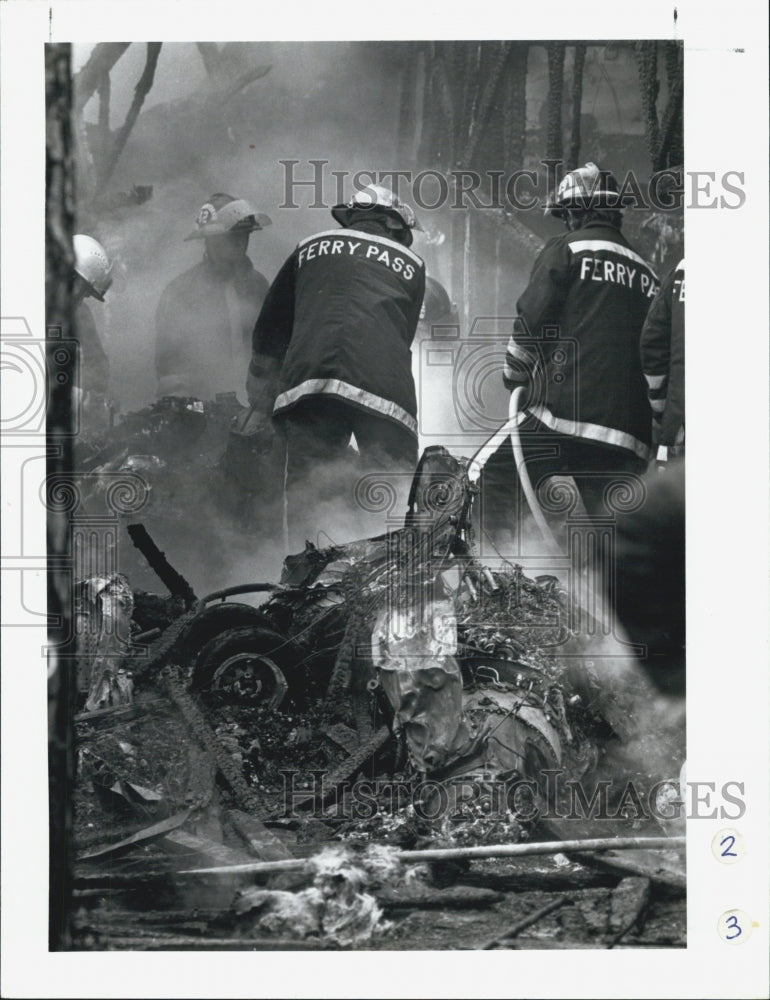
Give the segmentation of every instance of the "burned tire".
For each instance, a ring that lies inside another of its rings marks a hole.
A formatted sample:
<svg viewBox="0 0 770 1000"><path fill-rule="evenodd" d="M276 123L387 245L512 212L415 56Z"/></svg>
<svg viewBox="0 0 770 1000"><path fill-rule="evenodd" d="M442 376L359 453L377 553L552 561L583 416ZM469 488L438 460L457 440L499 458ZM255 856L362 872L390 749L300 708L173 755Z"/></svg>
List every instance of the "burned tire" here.
<svg viewBox="0 0 770 1000"><path fill-rule="evenodd" d="M252 704L266 704L275 709L280 706L288 692L291 662L291 654L284 637L274 631L258 626L231 629L211 639L201 650L194 665L191 685L194 690L209 690L227 699Z"/></svg>
<svg viewBox="0 0 770 1000"><path fill-rule="evenodd" d="M191 622L181 637L180 656L189 661L198 656L203 647L213 639L233 630L241 628L275 630L275 625L263 611L247 604L236 602L222 602L204 608Z"/></svg>

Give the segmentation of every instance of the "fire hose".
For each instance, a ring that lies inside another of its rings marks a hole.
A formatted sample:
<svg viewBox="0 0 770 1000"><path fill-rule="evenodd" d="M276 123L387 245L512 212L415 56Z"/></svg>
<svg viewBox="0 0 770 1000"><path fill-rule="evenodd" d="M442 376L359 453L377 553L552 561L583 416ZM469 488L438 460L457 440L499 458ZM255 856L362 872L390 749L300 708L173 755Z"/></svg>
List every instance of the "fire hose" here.
<svg viewBox="0 0 770 1000"><path fill-rule="evenodd" d="M509 416L508 427L515 463L524 494L533 517L545 541L551 544L560 552L561 548L544 515L531 481L524 456L518 424L519 402L526 390L526 386L519 386L512 392L509 405Z"/></svg>
<svg viewBox="0 0 770 1000"><path fill-rule="evenodd" d="M561 548L544 515L528 472L523 452L518 424L521 400L527 386L519 386L512 392L509 405L509 419L499 430L495 432L476 453L470 461L468 471L469 479L473 482L478 482L483 467L492 454L503 442L506 436L510 437L516 467L525 497L534 519L546 543L552 545L560 553Z"/></svg>

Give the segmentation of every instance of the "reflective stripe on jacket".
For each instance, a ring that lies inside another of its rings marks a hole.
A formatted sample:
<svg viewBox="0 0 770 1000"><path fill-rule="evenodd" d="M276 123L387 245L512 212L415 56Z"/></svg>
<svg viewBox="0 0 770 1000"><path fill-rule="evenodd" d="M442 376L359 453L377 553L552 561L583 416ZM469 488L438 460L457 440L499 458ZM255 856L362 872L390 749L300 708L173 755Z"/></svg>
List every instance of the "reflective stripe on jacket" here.
<svg viewBox="0 0 770 1000"><path fill-rule="evenodd" d="M411 347L419 318L425 286L424 262L414 252L391 239L352 229L339 229L318 233L300 242L273 282L254 329L251 373L258 376L265 367L260 359L271 358L282 364L273 412L279 415L307 397L319 394L332 395L401 424L417 435L416 396L411 363Z"/></svg>
<svg viewBox="0 0 770 1000"><path fill-rule="evenodd" d="M535 378L528 411L553 430L628 450L645 460L650 457L651 415L639 353L640 336L645 316L659 284L654 272L617 229L605 222L593 221L581 228L549 241L537 259L528 285L517 305L519 315L509 347L504 377L510 388L520 380L522 366L531 368L536 359L540 378Z"/></svg>

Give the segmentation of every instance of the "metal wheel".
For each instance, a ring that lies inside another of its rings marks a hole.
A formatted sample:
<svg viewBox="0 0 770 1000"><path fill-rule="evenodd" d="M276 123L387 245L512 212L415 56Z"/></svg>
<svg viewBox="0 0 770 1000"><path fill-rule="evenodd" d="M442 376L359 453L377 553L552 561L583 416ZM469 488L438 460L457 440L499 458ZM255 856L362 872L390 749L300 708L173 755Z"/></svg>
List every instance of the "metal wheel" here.
<svg viewBox="0 0 770 1000"><path fill-rule="evenodd" d="M245 651L229 656L214 672L211 682L211 689L227 694L238 700L265 703L275 710L279 708L288 690L287 682L280 668L266 655Z"/></svg>

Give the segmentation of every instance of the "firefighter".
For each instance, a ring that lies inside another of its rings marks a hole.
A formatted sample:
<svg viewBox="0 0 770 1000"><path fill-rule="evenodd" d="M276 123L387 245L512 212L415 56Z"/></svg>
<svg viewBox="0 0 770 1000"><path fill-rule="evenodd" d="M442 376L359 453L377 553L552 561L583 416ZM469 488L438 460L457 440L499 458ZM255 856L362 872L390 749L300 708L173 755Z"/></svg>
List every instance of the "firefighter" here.
<svg viewBox="0 0 770 1000"><path fill-rule="evenodd" d="M416 395L411 364L411 346L419 320L425 286L424 261L410 249L416 220L412 209L384 187L372 186L357 193L348 203L335 206L331 214L343 228L321 232L302 240L282 267L270 289L254 330L248 389L250 403L263 418L273 417L286 439L285 489L290 549L301 548L305 540L315 540L320 527L341 534L358 533L362 504L354 499L354 469L349 443L353 434L359 454L358 472L383 472L405 490L417 461Z"/></svg>
<svg viewBox="0 0 770 1000"><path fill-rule="evenodd" d="M653 414L652 435L659 461L684 454L685 431L684 426L684 326L685 262L682 258L662 282L660 290L651 306L642 331L641 344L642 363L649 390L649 399Z"/></svg>
<svg viewBox="0 0 770 1000"><path fill-rule="evenodd" d="M109 360L99 335L93 315L85 299L92 298L104 303L105 295L112 283L112 265L103 247L93 237L83 234L73 236L74 267L75 272L73 292L75 334L80 346L79 384L81 411L85 430L105 430L108 414L108 394L110 374Z"/></svg>
<svg viewBox="0 0 770 1000"><path fill-rule="evenodd" d="M684 361L685 351L684 336L685 262L683 257L665 277L646 317L641 336L641 355L644 374L647 381L653 419L652 432L653 442L657 447L657 457L660 462L684 454L685 439L684 420ZM681 167L654 175L649 184L656 182L658 193L667 180L664 194L671 197L671 208L668 214L681 214L681 200L683 189Z"/></svg>
<svg viewBox="0 0 770 1000"><path fill-rule="evenodd" d="M204 240L203 260L173 280L162 293L156 312L156 368L159 396L173 395L190 396L212 401L218 393L237 392L243 388L243 372L248 364L251 332L268 288L268 281L254 267L247 253L250 234L271 225L270 217L256 212L248 202L225 193L212 194L198 213L196 227L184 240Z"/></svg>
<svg viewBox="0 0 770 1000"><path fill-rule="evenodd" d="M622 209L616 179L591 162L565 175L545 211L564 222L567 232L548 241L535 263L527 287L517 303L517 316L507 351L503 377L507 388L525 387L524 404L516 417L528 474L539 496L552 476L570 477L589 516L609 513L603 501L616 473L642 474L651 456L651 414L639 354L639 341L644 318L659 285L654 271L621 234ZM482 470L482 528L505 543L517 529L516 470L510 440L506 435Z"/></svg>

